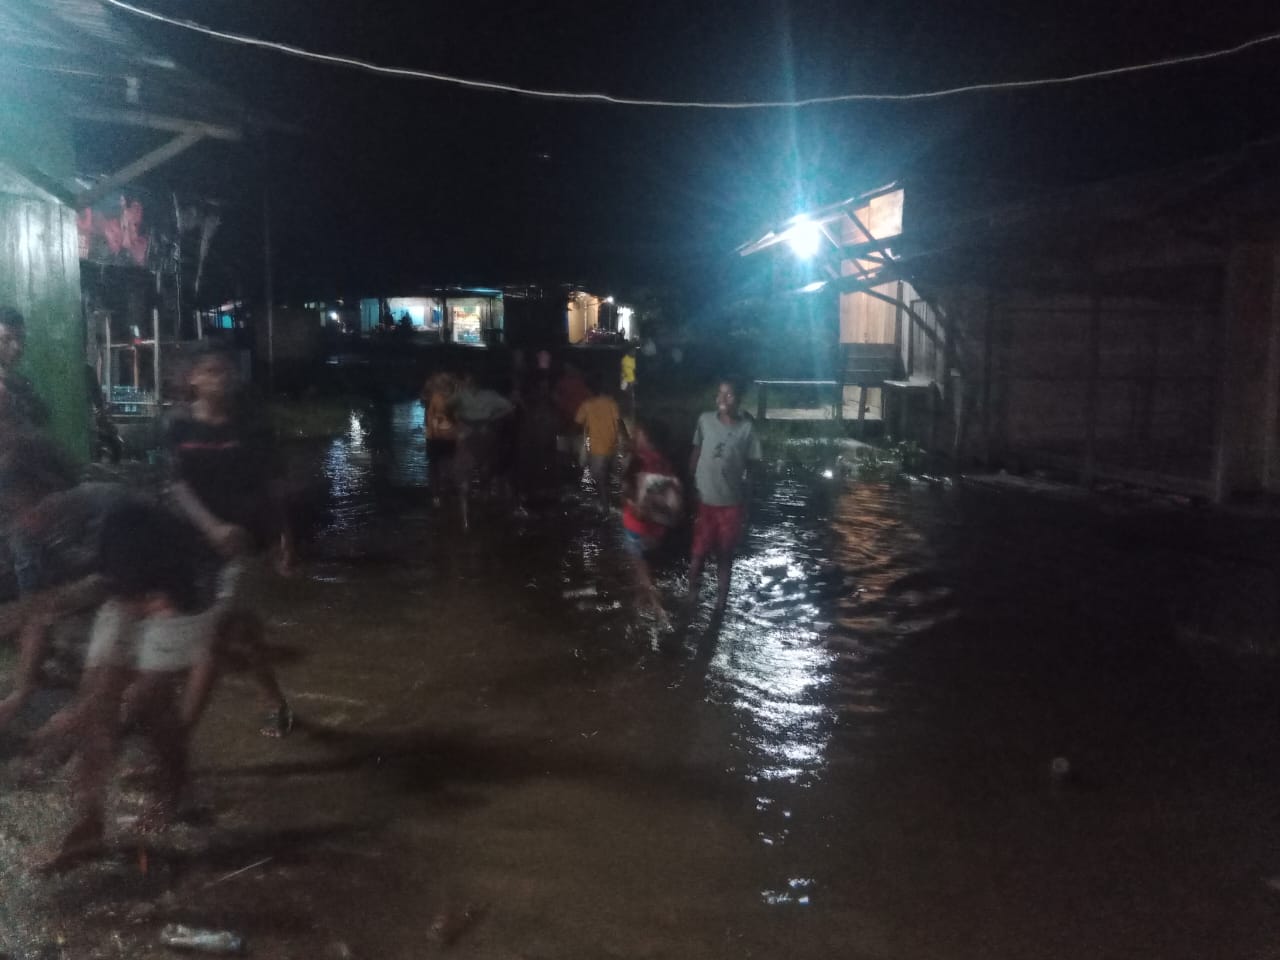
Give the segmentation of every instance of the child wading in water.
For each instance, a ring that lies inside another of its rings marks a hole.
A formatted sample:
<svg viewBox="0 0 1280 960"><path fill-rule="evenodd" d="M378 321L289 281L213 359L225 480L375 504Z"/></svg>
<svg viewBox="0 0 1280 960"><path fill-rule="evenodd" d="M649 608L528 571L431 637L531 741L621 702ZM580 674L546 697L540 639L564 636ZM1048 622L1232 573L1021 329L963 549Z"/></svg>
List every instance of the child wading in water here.
<svg viewBox="0 0 1280 960"><path fill-rule="evenodd" d="M607 514L610 506L610 493L609 489L612 462L619 452L621 442L627 440L627 432L617 403L605 390L600 379L594 376L590 382L591 397L582 403L575 415L575 422L583 427L589 451L588 462L590 476L594 482L602 513Z"/></svg>
<svg viewBox="0 0 1280 960"><path fill-rule="evenodd" d="M633 565L641 606L650 611L663 625L669 622L658 591L653 581L649 558L658 549L668 530L678 522L682 509L681 485L662 450L664 436L654 423L637 422L632 433L633 450L623 481L623 511L622 516L624 543Z"/></svg>
<svg viewBox="0 0 1280 960"><path fill-rule="evenodd" d="M689 575L689 607L696 605L703 570L707 556L714 552L717 557L717 596L714 614L721 615L727 605L733 560L745 530L747 509L750 498L749 472L761 460L761 447L751 418L739 411L739 393L734 381L722 380L718 387L715 412L701 414L695 430L690 465L699 502L695 523Z"/></svg>
<svg viewBox="0 0 1280 960"><path fill-rule="evenodd" d="M450 408L457 386L457 379L451 373L437 373L428 379L422 390L422 401L425 408L424 421L429 477L429 484L434 506L439 507L445 484L454 475L454 463L458 442L458 426Z"/></svg>

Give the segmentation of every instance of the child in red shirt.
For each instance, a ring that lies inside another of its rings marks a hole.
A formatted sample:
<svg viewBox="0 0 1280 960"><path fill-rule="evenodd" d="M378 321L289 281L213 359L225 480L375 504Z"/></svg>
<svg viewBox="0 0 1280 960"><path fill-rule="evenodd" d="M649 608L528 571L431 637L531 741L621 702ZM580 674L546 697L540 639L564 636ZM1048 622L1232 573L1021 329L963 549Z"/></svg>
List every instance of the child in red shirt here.
<svg viewBox="0 0 1280 960"><path fill-rule="evenodd" d="M622 515L624 546L632 559L642 607L647 608L661 623L669 622L651 573L647 556L659 547L668 529L678 522L682 508L682 494L680 482L660 448L655 425L638 422L632 432L633 451L623 481L624 498Z"/></svg>

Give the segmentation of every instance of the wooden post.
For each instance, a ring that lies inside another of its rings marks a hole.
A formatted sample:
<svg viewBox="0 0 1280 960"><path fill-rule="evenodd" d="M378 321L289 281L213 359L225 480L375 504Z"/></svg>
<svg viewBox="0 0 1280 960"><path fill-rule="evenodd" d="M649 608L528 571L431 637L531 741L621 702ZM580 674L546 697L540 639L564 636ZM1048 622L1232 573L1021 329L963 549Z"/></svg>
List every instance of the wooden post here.
<svg viewBox="0 0 1280 960"><path fill-rule="evenodd" d="M175 342L182 340L182 289L181 226L181 213L176 191L172 195L174 204L175 222L175 301L174 336Z"/></svg>
<svg viewBox="0 0 1280 960"><path fill-rule="evenodd" d="M1272 288L1269 314L1267 374L1263 415L1264 487L1268 492L1275 492L1280 485L1280 395L1280 246L1273 248L1271 260L1272 278Z"/></svg>
<svg viewBox="0 0 1280 960"><path fill-rule="evenodd" d="M764 421L767 417L767 384L760 380L757 384L758 391L757 398L757 419Z"/></svg>
<svg viewBox="0 0 1280 960"><path fill-rule="evenodd" d="M895 322L894 335L898 361L903 363L904 375L907 375L907 363L904 352L907 348L902 339L910 332L903 329L905 314L903 300L903 284L900 280L897 285L897 294L895 304Z"/></svg>
<svg viewBox="0 0 1280 960"><path fill-rule="evenodd" d="M1082 468L1082 481L1086 487L1093 487L1097 464L1097 430L1101 335L1102 298L1096 288L1092 291L1087 342L1087 374L1085 420L1085 443Z"/></svg>
<svg viewBox="0 0 1280 960"><path fill-rule="evenodd" d="M915 363L915 350L914 346L915 336L915 319L912 313L903 309L903 283L899 280L898 291L899 311L904 318L906 342L906 350L905 373L908 380L913 376Z"/></svg>
<svg viewBox="0 0 1280 960"><path fill-rule="evenodd" d="M274 283L272 259L269 189L264 183L263 194L264 264L264 293L267 330L267 363L268 395L274 395Z"/></svg>
<svg viewBox="0 0 1280 960"><path fill-rule="evenodd" d="M864 384L859 384L858 413L858 439L865 439L865 422L866 406L867 386ZM882 417L883 415L883 401L884 389L882 386Z"/></svg>
<svg viewBox="0 0 1280 960"><path fill-rule="evenodd" d="M158 414L162 395L161 384L160 309L157 305L153 310L153 349L152 360L153 394Z"/></svg>
<svg viewBox="0 0 1280 960"><path fill-rule="evenodd" d="M1147 323L1147 335L1150 345L1149 355L1146 359L1147 365L1147 375L1143 384L1138 432L1138 442L1145 453L1149 452L1152 438L1156 389L1159 381L1160 337L1161 314L1152 312Z"/></svg>
<svg viewBox="0 0 1280 960"><path fill-rule="evenodd" d="M102 349L103 383L104 394L108 412L113 398L113 389L116 375L111 332L111 316L110 312L105 312L103 321L104 329L104 345Z"/></svg>
<svg viewBox="0 0 1280 960"><path fill-rule="evenodd" d="M1230 424L1233 397L1231 356L1235 315L1241 298L1239 290L1247 266L1242 263L1243 253L1232 236L1228 241L1227 264L1220 318L1213 328L1214 365L1217 372L1217 381L1214 393L1214 428L1210 483L1212 502L1222 504L1231 494L1232 454L1233 433Z"/></svg>
<svg viewBox="0 0 1280 960"><path fill-rule="evenodd" d="M987 288L987 308L984 327L982 401L982 424L985 466L990 467L992 461L991 422L991 403L992 389L995 300L994 290Z"/></svg>

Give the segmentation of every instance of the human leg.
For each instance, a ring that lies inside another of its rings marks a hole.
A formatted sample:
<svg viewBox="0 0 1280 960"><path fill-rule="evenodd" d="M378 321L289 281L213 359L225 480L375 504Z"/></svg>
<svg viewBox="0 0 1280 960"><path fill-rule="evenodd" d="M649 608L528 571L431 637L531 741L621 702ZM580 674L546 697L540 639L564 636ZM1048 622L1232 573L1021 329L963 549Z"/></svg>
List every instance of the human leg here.
<svg viewBox="0 0 1280 960"><path fill-rule="evenodd" d="M50 632L53 626L65 617L83 610L90 609L102 602L101 580L95 576L86 578L43 591L22 601L17 615L21 624L18 630L19 659L13 677L14 687L8 697L0 701L0 730L4 729L21 710L37 687L39 669L49 645Z"/></svg>
<svg viewBox="0 0 1280 960"><path fill-rule="evenodd" d="M631 559L632 570L640 606L648 610L663 623L667 622L668 618L662 604L661 596L653 580L652 573L647 554L656 544L651 540L628 530L624 534L627 551Z"/></svg>
<svg viewBox="0 0 1280 960"><path fill-rule="evenodd" d="M597 497L603 510L607 512L610 505L610 495L609 486L611 458L592 454L589 458L589 472L595 488Z"/></svg>
<svg viewBox="0 0 1280 960"><path fill-rule="evenodd" d="M715 608L717 614L723 613L728 602L733 563L744 529L745 510L741 505L715 508L715 540L717 559L717 598Z"/></svg>
<svg viewBox="0 0 1280 960"><path fill-rule="evenodd" d="M14 675L14 688L7 697L0 701L0 730L5 729L23 708L35 691L39 667L48 644L48 633L52 623L49 618L41 616L30 619L24 625L18 637L19 659Z"/></svg>
<svg viewBox="0 0 1280 960"><path fill-rule="evenodd" d="M44 758L54 757L61 762L74 749L77 759L71 785L74 819L72 827L55 846L41 850L35 857L35 868L45 871L61 870L100 853L105 830L105 802L120 743L120 707L124 690L131 675L127 669L109 665L86 668L75 710L64 712L49 722L33 740Z"/></svg>
<svg viewBox="0 0 1280 960"><path fill-rule="evenodd" d="M146 819L146 826L163 827L176 815L187 780L187 764L190 729L184 724L182 715L183 679L188 676L188 671L139 671L126 694L131 707L133 723L149 744L156 760L154 786L157 793L154 814Z"/></svg>

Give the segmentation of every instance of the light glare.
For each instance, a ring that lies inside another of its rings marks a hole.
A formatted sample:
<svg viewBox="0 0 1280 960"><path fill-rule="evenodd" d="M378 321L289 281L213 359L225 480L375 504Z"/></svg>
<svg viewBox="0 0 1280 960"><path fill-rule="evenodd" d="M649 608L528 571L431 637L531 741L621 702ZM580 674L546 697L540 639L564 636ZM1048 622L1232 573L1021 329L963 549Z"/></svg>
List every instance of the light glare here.
<svg viewBox="0 0 1280 960"><path fill-rule="evenodd" d="M817 254L822 240L822 232L818 225L806 219L801 219L787 231L787 242L796 256L802 259L809 259Z"/></svg>

